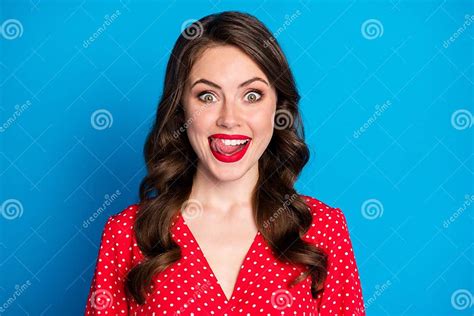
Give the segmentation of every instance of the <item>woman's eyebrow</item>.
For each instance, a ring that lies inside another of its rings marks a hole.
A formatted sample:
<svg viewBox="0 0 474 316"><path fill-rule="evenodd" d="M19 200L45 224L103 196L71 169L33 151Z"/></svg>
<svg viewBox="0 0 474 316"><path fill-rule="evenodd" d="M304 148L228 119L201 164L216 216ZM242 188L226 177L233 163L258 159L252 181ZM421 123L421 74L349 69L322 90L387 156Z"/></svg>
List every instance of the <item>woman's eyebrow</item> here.
<svg viewBox="0 0 474 316"><path fill-rule="evenodd" d="M195 81L191 87L191 88L195 86L195 85L199 83L203 83L214 87L217 89L223 90L222 89L220 86L213 82L206 79L200 79L196 81ZM238 88L240 88L249 84L255 81L260 81L264 83L268 86L270 86L269 85L266 80L263 79L259 77L255 77L248 80L247 80L239 85Z"/></svg>

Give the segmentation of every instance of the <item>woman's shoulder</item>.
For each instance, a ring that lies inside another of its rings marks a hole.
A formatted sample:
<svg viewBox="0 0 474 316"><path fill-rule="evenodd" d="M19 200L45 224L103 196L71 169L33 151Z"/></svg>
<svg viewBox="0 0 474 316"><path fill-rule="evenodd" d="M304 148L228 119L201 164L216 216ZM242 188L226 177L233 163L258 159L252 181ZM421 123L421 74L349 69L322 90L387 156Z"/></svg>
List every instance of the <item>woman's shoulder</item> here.
<svg viewBox="0 0 474 316"><path fill-rule="evenodd" d="M321 246L327 246L334 243L328 243L328 241L333 241L342 237L346 237L348 233L347 221L344 213L339 207L333 207L314 197L300 194L300 196L306 204L312 215L312 223L310 228L305 235L304 238L310 241L316 242Z"/></svg>
<svg viewBox="0 0 474 316"><path fill-rule="evenodd" d="M122 223L123 226L127 226L123 223L133 224L135 220L137 214L139 210L139 205L140 204L136 203L135 204L131 204L117 212L109 216L108 222L109 221L118 223Z"/></svg>
<svg viewBox="0 0 474 316"><path fill-rule="evenodd" d="M139 209L139 204L137 203L135 204L131 204L117 212L109 216L107 221L106 226L110 226L113 229L128 229L132 228L137 214Z"/></svg>
<svg viewBox="0 0 474 316"><path fill-rule="evenodd" d="M312 197L304 196L303 198L311 212L313 216L313 223L304 238L308 242L323 250L327 255L327 277L325 280L324 291L318 295L318 310L324 315L339 311L345 315L365 315L364 305L360 279L354 251L347 224L345 214L338 208L332 207Z"/></svg>
<svg viewBox="0 0 474 316"><path fill-rule="evenodd" d="M135 219L139 209L139 204L130 204L125 208L109 216L105 224L103 231L103 238L106 237L115 241L118 246L123 246L127 245L126 240L134 241L133 226L134 228Z"/></svg>
<svg viewBox="0 0 474 316"><path fill-rule="evenodd" d="M303 200L306 204L314 217L325 217L329 218L331 216L340 217L344 215L341 209L336 207L333 207L318 199L309 195L299 194L299 195Z"/></svg>

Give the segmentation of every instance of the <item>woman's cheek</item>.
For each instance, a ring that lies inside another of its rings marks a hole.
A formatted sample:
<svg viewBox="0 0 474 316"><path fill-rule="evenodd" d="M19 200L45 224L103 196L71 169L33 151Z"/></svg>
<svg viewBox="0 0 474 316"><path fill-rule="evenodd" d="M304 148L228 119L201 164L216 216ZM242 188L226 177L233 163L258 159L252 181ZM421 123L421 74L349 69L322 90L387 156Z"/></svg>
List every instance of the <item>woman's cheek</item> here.
<svg viewBox="0 0 474 316"><path fill-rule="evenodd" d="M271 110L266 109L261 111L260 111L251 116L251 122L252 128L256 133L261 134L263 134L259 136L266 136L270 135L270 138L273 133L274 123L274 114L275 112Z"/></svg>

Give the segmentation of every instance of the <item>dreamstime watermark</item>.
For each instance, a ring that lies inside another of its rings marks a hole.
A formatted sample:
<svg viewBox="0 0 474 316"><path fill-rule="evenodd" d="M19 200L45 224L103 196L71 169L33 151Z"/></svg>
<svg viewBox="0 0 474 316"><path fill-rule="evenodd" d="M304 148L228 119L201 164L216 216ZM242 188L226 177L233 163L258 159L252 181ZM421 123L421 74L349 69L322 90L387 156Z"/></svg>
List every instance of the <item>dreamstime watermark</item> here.
<svg viewBox="0 0 474 316"><path fill-rule="evenodd" d="M188 308L188 306L195 302L200 296L201 298L202 293L205 293L207 289L211 286L210 280L206 279L205 283L203 285L199 285L198 289L197 290L193 292L192 296L184 303L183 304L179 310L175 311L173 315L183 315L184 311Z"/></svg>
<svg viewBox="0 0 474 316"><path fill-rule="evenodd" d="M202 36L203 30L203 26L198 20L194 19L191 19L184 21L181 26L181 33L183 37L189 40L192 40Z"/></svg>
<svg viewBox="0 0 474 316"><path fill-rule="evenodd" d="M383 36L384 30L383 24L379 20L375 19L369 19L365 21L364 21L361 26L361 33L363 37L369 40L373 40L382 36Z"/></svg>
<svg viewBox="0 0 474 316"><path fill-rule="evenodd" d="M375 289L376 289L374 292L371 296L365 299L364 308L366 310L373 304L374 304L377 299L382 296L382 295L392 284L393 283L389 280L388 280L381 285L376 284Z"/></svg>
<svg viewBox="0 0 474 316"><path fill-rule="evenodd" d="M474 304L474 298L472 294L469 290L465 289L457 289L451 296L451 303L453 307L457 310L464 310L469 308L473 306Z"/></svg>
<svg viewBox="0 0 474 316"><path fill-rule="evenodd" d="M113 303L113 297L111 292L105 289L98 289L91 294L90 300L91 306L95 309L100 311L110 307Z"/></svg>
<svg viewBox="0 0 474 316"><path fill-rule="evenodd" d="M2 305L0 305L0 313L3 313L24 293L32 284L30 280L27 280L26 282L20 285L15 285L15 290L11 296L7 298L5 302L4 301Z"/></svg>
<svg viewBox="0 0 474 316"><path fill-rule="evenodd" d="M107 28L111 26L112 24L121 14L120 10L117 9L115 12L110 15L106 15L104 16L104 20L101 26L99 26L95 32L91 34L91 36L87 39L83 41L83 45L81 45L85 48L87 48L105 32Z"/></svg>
<svg viewBox="0 0 474 316"><path fill-rule="evenodd" d="M100 109L93 112L90 119L92 127L97 130L103 130L112 127L113 122L113 118L112 113L105 109Z"/></svg>
<svg viewBox="0 0 474 316"><path fill-rule="evenodd" d="M274 42L290 25L302 14L300 10L299 9L290 15L288 14L285 15L285 20L281 26L274 32L272 33L272 37L270 37L270 39L264 41L264 48L268 48L270 46L270 42Z"/></svg>
<svg viewBox="0 0 474 316"><path fill-rule="evenodd" d="M199 200L195 199L189 199L185 201L184 201L181 207L181 211L183 216L186 220L191 220L196 218L202 215L203 211L203 206L201 202Z"/></svg>
<svg viewBox="0 0 474 316"><path fill-rule="evenodd" d="M458 130L464 130L470 128L474 123L473 115L472 114L469 110L463 109L459 109L454 112L451 117L451 123L454 128Z"/></svg>
<svg viewBox="0 0 474 316"><path fill-rule="evenodd" d="M105 197L105 199L101 206L98 208L96 210L88 219L84 220L82 225L84 229L88 228L90 224L96 220L108 207L112 205L113 202L119 198L121 194L122 194L120 190L116 190L115 192L109 195L110 194L105 194L104 199Z"/></svg>
<svg viewBox="0 0 474 316"><path fill-rule="evenodd" d="M270 301L271 301L271 305L276 309L278 310L282 310L284 309L292 306L294 298L288 290L280 289L273 292L272 293Z"/></svg>
<svg viewBox="0 0 474 316"><path fill-rule="evenodd" d="M466 194L465 197L464 201L461 207L458 208L448 219L443 222L443 228L447 228L459 218L467 209L470 206L474 203L474 195Z"/></svg>
<svg viewBox="0 0 474 316"><path fill-rule="evenodd" d="M21 217L23 213L23 207L22 203L18 200L14 199L8 199L3 202L0 209L0 212L3 217L8 220L12 220Z"/></svg>
<svg viewBox="0 0 474 316"><path fill-rule="evenodd" d="M275 111L274 122L274 128L278 130L282 130L293 126L293 121L294 119L290 111L289 111L285 109L279 109Z"/></svg>
<svg viewBox="0 0 474 316"><path fill-rule="evenodd" d="M288 212L289 210L288 206L292 204L296 199L299 196L295 193L290 196L286 193L284 197L286 199L283 201L283 205L276 210L269 219L268 219L262 224L265 229L269 227L271 223L275 221L283 212Z"/></svg>
<svg viewBox="0 0 474 316"><path fill-rule="evenodd" d="M464 23L446 40L443 43L443 47L446 49L459 38L474 21L474 15L468 14L466 14L465 17Z"/></svg>
<svg viewBox="0 0 474 316"><path fill-rule="evenodd" d="M3 22L0 27L0 36L8 40L12 40L21 37L23 33L23 27L22 23L18 20L14 19L8 19Z"/></svg>
<svg viewBox="0 0 474 316"><path fill-rule="evenodd" d="M362 214L364 218L371 220L381 217L382 217L384 209L383 205L379 200L375 199L369 199L365 201L364 202L361 207L361 214Z"/></svg>
<svg viewBox="0 0 474 316"><path fill-rule="evenodd" d="M6 131L9 127L13 125L16 121L25 111L29 109L29 108L32 104L30 100L27 100L25 103L21 104L17 104L14 106L15 110L12 115L10 115L0 127L0 133L2 133Z"/></svg>
<svg viewBox="0 0 474 316"><path fill-rule="evenodd" d="M375 111L358 129L353 132L353 138L357 139L358 138L369 128L376 122L378 118L382 116L383 114L392 104L390 100L386 100L382 105L376 104L375 107Z"/></svg>

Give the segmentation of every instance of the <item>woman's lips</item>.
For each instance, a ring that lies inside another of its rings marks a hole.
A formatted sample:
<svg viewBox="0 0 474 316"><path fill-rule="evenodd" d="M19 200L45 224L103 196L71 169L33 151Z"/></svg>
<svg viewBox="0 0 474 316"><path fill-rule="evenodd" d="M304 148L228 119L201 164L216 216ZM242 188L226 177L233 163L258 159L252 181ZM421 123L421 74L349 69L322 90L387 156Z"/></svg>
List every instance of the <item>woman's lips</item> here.
<svg viewBox="0 0 474 316"><path fill-rule="evenodd" d="M232 140L234 141L228 140L211 138L212 149L219 152L220 153L228 156L233 154L242 149L246 144L249 140Z"/></svg>
<svg viewBox="0 0 474 316"><path fill-rule="evenodd" d="M208 141L210 149L214 157L221 162L230 163L238 161L243 158L249 146L252 139L250 138L246 138L248 139L246 143L242 145L224 145L216 142L222 142L223 138L219 138L209 137ZM225 153L220 151L219 148L226 148L222 151L228 150L231 152L230 146L235 147L235 151L230 154Z"/></svg>

